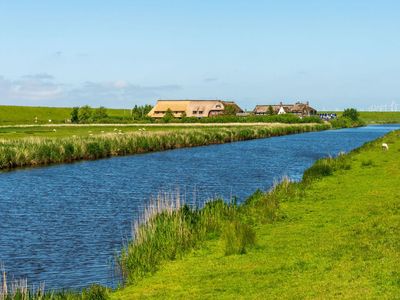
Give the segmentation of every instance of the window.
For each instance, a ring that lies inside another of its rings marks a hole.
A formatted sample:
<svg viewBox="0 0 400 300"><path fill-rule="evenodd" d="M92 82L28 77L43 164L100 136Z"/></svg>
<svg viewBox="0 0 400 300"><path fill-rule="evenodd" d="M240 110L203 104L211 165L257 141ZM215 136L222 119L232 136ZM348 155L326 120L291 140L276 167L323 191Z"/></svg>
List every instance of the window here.
<svg viewBox="0 0 400 300"><path fill-rule="evenodd" d="M221 108L221 106L222 105L218 104L217 103L216 108Z"/></svg>
<svg viewBox="0 0 400 300"><path fill-rule="evenodd" d="M197 111L193 111L193 114L197 114Z"/></svg>
<svg viewBox="0 0 400 300"><path fill-rule="evenodd" d="M200 111L197 113L202 114L203 114L203 111Z"/></svg>

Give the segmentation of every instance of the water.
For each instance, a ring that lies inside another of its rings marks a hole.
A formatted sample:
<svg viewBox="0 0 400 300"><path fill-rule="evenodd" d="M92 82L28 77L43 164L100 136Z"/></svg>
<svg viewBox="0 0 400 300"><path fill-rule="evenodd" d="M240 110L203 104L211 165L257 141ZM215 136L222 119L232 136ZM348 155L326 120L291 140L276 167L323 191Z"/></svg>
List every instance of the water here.
<svg viewBox="0 0 400 300"><path fill-rule="evenodd" d="M309 133L226 144L99 160L40 168L19 170L0 174L0 262L4 263L8 272L17 278L24 277L31 283L46 282L46 288L80 288L95 282L107 285L114 285L112 266L113 256L130 235L131 225L151 195L155 195L160 191L180 190L187 198L199 203L216 195L228 199L236 195L242 201L258 188L266 190L277 180L286 175L295 180L301 179L303 172L317 159L331 155L336 155L341 151L349 151L392 130L400 128L400 124L359 128Z"/></svg>

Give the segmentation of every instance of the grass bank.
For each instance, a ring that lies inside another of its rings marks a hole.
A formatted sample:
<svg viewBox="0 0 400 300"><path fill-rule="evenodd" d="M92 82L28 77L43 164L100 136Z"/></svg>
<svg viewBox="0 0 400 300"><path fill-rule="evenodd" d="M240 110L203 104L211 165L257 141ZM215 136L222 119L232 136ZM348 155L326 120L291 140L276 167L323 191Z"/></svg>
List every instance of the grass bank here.
<svg viewBox="0 0 400 300"><path fill-rule="evenodd" d="M103 158L107 157L166 150L185 147L190 147L239 141L313 131L323 130L331 127L327 124L273 124L260 126L217 127L181 130L172 130L148 132L146 131L124 132L116 130L111 133L104 133L96 135L82 136L76 136L57 138L38 137L32 138L6 139L0 140L0 169L11 169L19 167L34 166Z"/></svg>
<svg viewBox="0 0 400 300"><path fill-rule="evenodd" d="M64 123L71 118L70 113L71 115L72 108L68 107L45 107L23 106L12 106L0 105L0 125L32 124L48 124L50 119L52 123ZM107 109L107 112L110 117L123 118L130 118L130 109Z"/></svg>
<svg viewBox="0 0 400 300"><path fill-rule="evenodd" d="M400 275L399 271L400 253L400 190L398 186L400 179L399 159L400 147L400 132L396 131L336 159L327 158L317 161L304 175L303 181L299 183L284 181L267 193L257 192L242 205L221 202L209 203L202 211L168 205L166 210L150 212L142 224L136 225L136 239L126 248L121 257L122 267L128 286L112 294L112 299L165 298L177 299L188 298L313 298L397 298L400 293ZM389 144L389 151L382 151L381 142Z"/></svg>

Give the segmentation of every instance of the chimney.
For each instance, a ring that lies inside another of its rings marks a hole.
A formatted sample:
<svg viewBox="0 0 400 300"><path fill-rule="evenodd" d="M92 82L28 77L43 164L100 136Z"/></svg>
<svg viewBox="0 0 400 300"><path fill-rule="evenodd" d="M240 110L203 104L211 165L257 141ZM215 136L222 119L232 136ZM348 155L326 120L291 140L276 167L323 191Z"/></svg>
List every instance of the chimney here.
<svg viewBox="0 0 400 300"><path fill-rule="evenodd" d="M282 100L280 103L280 106L284 105L283 104Z"/></svg>
<svg viewBox="0 0 400 300"><path fill-rule="evenodd" d="M306 105L309 106L309 101L308 102L307 100Z"/></svg>

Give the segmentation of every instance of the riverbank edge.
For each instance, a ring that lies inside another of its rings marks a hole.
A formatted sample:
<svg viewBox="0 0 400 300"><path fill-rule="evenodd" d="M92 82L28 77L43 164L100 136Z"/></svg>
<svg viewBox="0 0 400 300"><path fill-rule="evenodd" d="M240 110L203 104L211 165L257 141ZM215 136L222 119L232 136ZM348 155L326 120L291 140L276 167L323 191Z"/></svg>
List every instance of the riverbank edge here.
<svg viewBox="0 0 400 300"><path fill-rule="evenodd" d="M315 124L278 124L227 126L223 127L195 128L166 132L148 132L122 133L117 131L113 134L107 134L85 137L41 138L28 138L4 140L0 140L0 171L11 170L19 168L43 166L65 163L70 163L85 160L93 160L97 159L169 150L226 143L293 134L331 129L330 124Z"/></svg>
<svg viewBox="0 0 400 300"><path fill-rule="evenodd" d="M298 182L291 182L284 180L280 183L276 185L269 191L261 194L257 192L251 196L239 207L243 208L247 207L251 209L251 214L248 218L253 218L258 215L260 209L259 204L271 203L271 201L265 201L265 199L272 199L276 201L275 209L268 211L276 216L268 221L270 222L279 221L279 204L291 201L295 201L300 198L305 189L311 188L313 183L339 172L345 172L351 169L354 162L353 157L374 148L374 152L382 151L381 143L385 142L391 145L400 137L400 130L394 130L372 141L364 143L362 146L354 149L348 153L340 155L334 158L325 158L318 160L308 169L304 173L302 181ZM129 299L129 290L135 288L136 283L126 285L126 286L111 293L111 299ZM362 168L374 168L374 162L370 160L356 159L357 163L361 163ZM142 296L146 295L151 298L151 293L147 286L144 290L147 294L138 294ZM142 279L150 278L153 274L149 274L142 277L138 282L140 283ZM266 224L259 220L256 224ZM166 265L170 262L165 261ZM394 147L392 151L396 151ZM211 240L205 242L211 242Z"/></svg>

